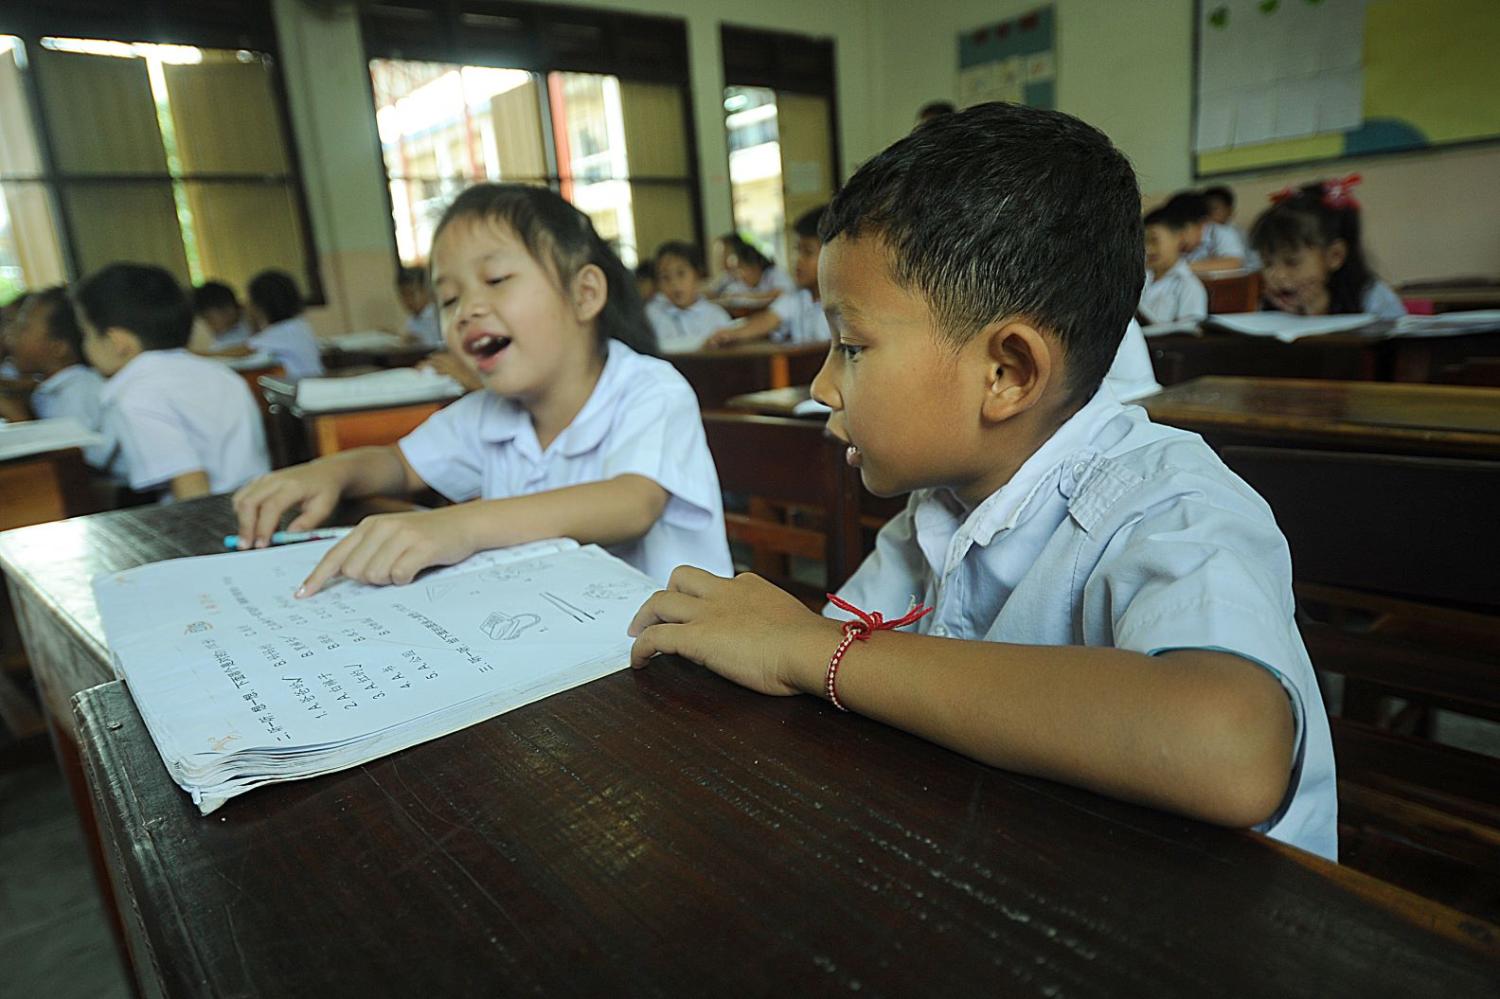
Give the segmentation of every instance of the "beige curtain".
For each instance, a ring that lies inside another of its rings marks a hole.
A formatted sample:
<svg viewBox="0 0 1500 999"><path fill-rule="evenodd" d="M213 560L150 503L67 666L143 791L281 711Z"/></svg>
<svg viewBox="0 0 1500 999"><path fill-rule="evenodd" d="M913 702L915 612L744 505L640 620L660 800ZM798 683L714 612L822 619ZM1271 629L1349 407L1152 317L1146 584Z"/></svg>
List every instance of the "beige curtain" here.
<svg viewBox="0 0 1500 999"><path fill-rule="evenodd" d="M58 52L37 48L32 56L59 171L74 174L135 173L167 175L167 165L145 63L141 60ZM121 259L162 265L185 283L190 278L170 181L115 183L76 183L63 185L63 205L70 221L79 264L87 273Z"/></svg>
<svg viewBox="0 0 1500 999"><path fill-rule="evenodd" d="M684 125L683 94L678 86L621 80L620 97L628 167L631 178L681 178L686 182L689 175L689 152ZM702 237L694 228L691 192L687 183L676 185L632 183L631 192L637 249L642 260L649 258L661 243L670 239L700 241Z"/></svg>
<svg viewBox="0 0 1500 999"><path fill-rule="evenodd" d="M289 161L268 69L260 60L241 62L230 53L205 52L203 63L163 67L180 165L184 174L262 174L273 178L289 172ZM306 254L300 220L290 185L279 181L262 183L190 182L185 186L203 274L243 288L256 273L273 266L299 276L306 273Z"/></svg>
<svg viewBox="0 0 1500 999"><path fill-rule="evenodd" d="M497 158L500 165L501 179L507 181L530 181L547 176L547 170L537 81L533 80L491 98L490 108Z"/></svg>
<svg viewBox="0 0 1500 999"><path fill-rule="evenodd" d="M778 92L776 96L779 136L781 147L783 192L786 222L789 227L804 212L827 203L834 193L833 158L833 141L829 103L826 97Z"/></svg>
<svg viewBox="0 0 1500 999"><path fill-rule="evenodd" d="M0 182L0 192L9 218L24 283L34 289L67 280L62 251L44 185L32 182ZM42 164L20 71L12 50L0 51L0 177L35 176L42 174Z"/></svg>

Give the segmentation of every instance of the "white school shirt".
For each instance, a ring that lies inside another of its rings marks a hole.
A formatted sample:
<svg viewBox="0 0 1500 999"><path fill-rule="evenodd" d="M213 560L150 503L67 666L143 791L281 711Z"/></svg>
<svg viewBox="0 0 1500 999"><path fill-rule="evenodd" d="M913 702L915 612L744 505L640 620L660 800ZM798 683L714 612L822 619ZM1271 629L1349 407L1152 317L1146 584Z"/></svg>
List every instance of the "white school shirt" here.
<svg viewBox="0 0 1500 999"><path fill-rule="evenodd" d="M242 315L234 324L222 333L215 335L213 345L217 348L240 345L247 342L253 333L247 318Z"/></svg>
<svg viewBox="0 0 1500 999"><path fill-rule="evenodd" d="M69 417L73 418L90 431L102 433L102 408L101 395L106 380L94 369L81 364L74 364L57 371L35 388L30 398L30 407L38 419ZM85 461L89 466L100 469L108 467L115 446L107 440L103 443L83 448Z"/></svg>
<svg viewBox="0 0 1500 999"><path fill-rule="evenodd" d="M473 392L432 416L399 443L403 454L425 483L455 502L525 495L632 474L650 478L670 494L664 513L643 537L608 549L662 584L678 564L693 565L722 576L732 575L718 476L708 446L694 390L669 362L639 354L611 339L603 373L580 413L544 451L540 448L529 413L517 403L488 391Z"/></svg>
<svg viewBox="0 0 1500 999"><path fill-rule="evenodd" d="M1277 839L1336 860L1336 785L1329 727L1315 676L1295 623L1289 549L1265 501L1223 465L1197 435L1151 423L1142 408L1122 406L1106 391L1097 394L1029 458L1010 481L969 512L947 489L914 492L905 510L880 530L875 549L838 594L855 606L891 617L905 613L914 598L937 608L913 627L919 634L1032 645L1117 647L1152 655L1176 649L1208 649L1233 653L1269 671L1285 689L1295 716L1295 748L1287 795L1270 819L1257 828ZM836 619L849 616L830 606L823 613Z"/></svg>
<svg viewBox="0 0 1500 999"><path fill-rule="evenodd" d="M430 302L417 313L409 316L406 322L406 332L424 344L436 348L444 345L436 303Z"/></svg>
<svg viewBox="0 0 1500 999"><path fill-rule="evenodd" d="M1185 259L1181 258L1159 279L1148 268L1138 310L1152 323L1174 322L1178 320L1205 317L1208 313L1208 294L1205 286L1193 272Z"/></svg>
<svg viewBox="0 0 1500 999"><path fill-rule="evenodd" d="M656 335L659 349L666 354L698 350L712 333L729 325L733 321L728 312L706 298L700 297L686 309L679 308L663 295L657 295L646 303L645 313Z"/></svg>
<svg viewBox="0 0 1500 999"><path fill-rule="evenodd" d="M1208 221L1203 224L1203 237L1198 247L1186 255L1186 260L1190 263L1202 260L1223 257L1233 257L1240 258L1248 264L1249 256L1246 242L1237 229L1227 224Z"/></svg>
<svg viewBox="0 0 1500 999"><path fill-rule="evenodd" d="M180 350L150 350L132 359L106 382L101 392L105 434L119 445L111 470L137 491L160 490L177 476L197 470L205 471L213 494L229 493L270 469L261 413L244 379L224 364Z"/></svg>
<svg viewBox="0 0 1500 999"><path fill-rule="evenodd" d="M1388 284L1378 278L1372 278L1370 283L1363 292L1361 310L1382 319L1397 319L1408 314L1404 302Z"/></svg>
<svg viewBox="0 0 1500 999"><path fill-rule="evenodd" d="M1116 399L1122 402L1132 402L1160 392L1163 388L1156 379L1148 345L1140 325L1133 317L1128 324L1110 368L1105 375L1104 383Z"/></svg>
<svg viewBox="0 0 1500 999"><path fill-rule="evenodd" d="M826 316L820 304L807 289L798 289L795 293L783 294L773 301L769 307L782 321L782 326L772 338L798 344L831 341L831 333Z"/></svg>
<svg viewBox="0 0 1500 999"><path fill-rule="evenodd" d="M253 349L268 354L284 368L288 378L294 380L307 377L321 376L325 373L317 341L310 323L301 315L266 326L259 332L249 337L247 343Z"/></svg>

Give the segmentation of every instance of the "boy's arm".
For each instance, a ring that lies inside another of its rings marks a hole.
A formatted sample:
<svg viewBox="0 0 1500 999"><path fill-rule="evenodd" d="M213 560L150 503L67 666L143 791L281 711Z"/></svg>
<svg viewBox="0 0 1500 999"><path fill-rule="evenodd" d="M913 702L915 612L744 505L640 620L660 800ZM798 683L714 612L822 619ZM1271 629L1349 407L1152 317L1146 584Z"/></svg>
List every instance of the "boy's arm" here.
<svg viewBox="0 0 1500 999"><path fill-rule="evenodd" d="M170 482L170 488L173 498L180 501L196 498L210 494L210 480L205 470L199 469L173 477Z"/></svg>
<svg viewBox="0 0 1500 999"><path fill-rule="evenodd" d="M582 543L609 545L635 540L647 533L664 512L670 495L660 484L639 474L623 474L610 479L503 499L472 501L437 510L366 517L357 529L329 550L300 588L297 596L311 596L337 575L374 584L407 583L428 566L454 564L479 551L554 537L570 537Z"/></svg>
<svg viewBox="0 0 1500 999"><path fill-rule="evenodd" d="M1252 826L1270 817L1286 793L1294 749L1294 722L1288 698L1275 678L1249 661L1227 653L1188 649L1155 656L1109 648L1025 646L882 632L852 644L838 670L837 691L845 706L990 764L1230 826ZM642 666L656 653L677 653L763 693L822 695L828 662L842 635L840 622L821 618L769 583L748 574L729 581L685 566L675 572L669 589L650 598L632 624L632 665Z"/></svg>
<svg viewBox="0 0 1500 999"><path fill-rule="evenodd" d="M781 326L782 318L769 308L754 313L731 325L721 329L712 334L705 343L705 347L723 347L767 338Z"/></svg>

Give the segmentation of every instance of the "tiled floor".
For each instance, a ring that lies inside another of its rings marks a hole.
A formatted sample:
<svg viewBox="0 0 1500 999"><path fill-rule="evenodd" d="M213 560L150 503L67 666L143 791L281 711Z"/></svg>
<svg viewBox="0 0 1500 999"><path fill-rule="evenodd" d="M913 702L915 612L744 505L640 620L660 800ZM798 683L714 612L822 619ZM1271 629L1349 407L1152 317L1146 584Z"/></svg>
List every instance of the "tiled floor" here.
<svg viewBox="0 0 1500 999"><path fill-rule="evenodd" d="M49 757L43 756L39 761L14 765L0 771L0 995L22 999L107 999L132 995L97 893L83 838L61 775Z"/></svg>

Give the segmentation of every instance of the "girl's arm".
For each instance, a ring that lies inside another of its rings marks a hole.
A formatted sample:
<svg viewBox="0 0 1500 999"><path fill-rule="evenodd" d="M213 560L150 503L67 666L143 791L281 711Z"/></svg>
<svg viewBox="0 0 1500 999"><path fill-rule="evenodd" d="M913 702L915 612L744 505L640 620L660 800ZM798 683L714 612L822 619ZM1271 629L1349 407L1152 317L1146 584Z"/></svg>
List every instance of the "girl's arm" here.
<svg viewBox="0 0 1500 999"><path fill-rule="evenodd" d="M1295 725L1287 695L1269 672L1233 654L1187 649L1154 656L1118 649L1075 646L1028 646L880 632L851 645L837 672L837 692L844 706L998 767L1044 777L1227 826L1249 827L1269 818L1285 795L1291 770ZM795 599L755 575L729 580L683 566L674 573L669 590L654 595L635 616L632 664L640 667L657 653L681 654L743 685L770 694L810 693L822 697L829 659L842 638L842 623L817 616Z"/></svg>
<svg viewBox="0 0 1500 999"><path fill-rule="evenodd" d="M300 512L286 527L292 531L308 530L324 522L341 498L410 494L426 487L396 445L356 448L262 476L236 492L233 499L242 547L265 547L284 514L295 508Z"/></svg>
<svg viewBox="0 0 1500 999"><path fill-rule="evenodd" d="M472 501L437 510L372 516L361 522L357 529L331 548L298 590L297 596L311 596L337 575L373 584L409 583L425 567L454 564L478 551L554 537L570 537L582 543L609 545L635 540L646 534L664 512L669 496L663 486L639 474L626 474L611 479L510 498Z"/></svg>
<svg viewBox="0 0 1500 999"><path fill-rule="evenodd" d="M724 347L752 341L766 339L780 327L783 321L773 310L767 309L752 314L733 324L716 331L705 342L704 347L715 348Z"/></svg>

